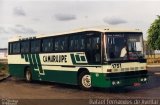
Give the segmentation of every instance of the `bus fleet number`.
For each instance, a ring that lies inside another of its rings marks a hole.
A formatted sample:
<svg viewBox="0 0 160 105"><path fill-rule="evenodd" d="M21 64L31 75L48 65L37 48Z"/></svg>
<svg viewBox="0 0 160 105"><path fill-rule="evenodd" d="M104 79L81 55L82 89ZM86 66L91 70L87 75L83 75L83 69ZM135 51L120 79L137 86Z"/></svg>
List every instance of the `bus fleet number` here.
<svg viewBox="0 0 160 105"><path fill-rule="evenodd" d="M116 64L112 64L112 68L121 68L121 64L119 63L114 63Z"/></svg>

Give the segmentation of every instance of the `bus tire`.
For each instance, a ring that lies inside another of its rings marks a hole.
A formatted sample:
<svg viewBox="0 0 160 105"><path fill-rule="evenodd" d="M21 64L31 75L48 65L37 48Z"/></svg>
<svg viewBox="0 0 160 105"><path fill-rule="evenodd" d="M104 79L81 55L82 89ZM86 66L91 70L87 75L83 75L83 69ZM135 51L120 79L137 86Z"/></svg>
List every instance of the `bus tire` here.
<svg viewBox="0 0 160 105"><path fill-rule="evenodd" d="M90 90L92 88L91 83L91 77L89 72L85 71L84 71L80 73L79 78L79 85L82 90Z"/></svg>
<svg viewBox="0 0 160 105"><path fill-rule="evenodd" d="M28 68L30 67L26 68L25 75L26 82L32 82L32 73L30 68Z"/></svg>

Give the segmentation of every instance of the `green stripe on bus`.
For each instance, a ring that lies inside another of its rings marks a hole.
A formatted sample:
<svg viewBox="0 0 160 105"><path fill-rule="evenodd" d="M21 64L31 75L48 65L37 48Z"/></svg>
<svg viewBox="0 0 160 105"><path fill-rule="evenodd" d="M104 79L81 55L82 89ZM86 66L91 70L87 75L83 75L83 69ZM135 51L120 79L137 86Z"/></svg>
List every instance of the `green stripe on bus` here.
<svg viewBox="0 0 160 105"><path fill-rule="evenodd" d="M21 58L24 58L24 54L21 54Z"/></svg>
<svg viewBox="0 0 160 105"><path fill-rule="evenodd" d="M32 57L33 64L37 64L36 59L36 58L35 54L31 54L31 59Z"/></svg>
<svg viewBox="0 0 160 105"><path fill-rule="evenodd" d="M37 62L38 62L37 66L39 67L39 72L42 73L43 73L43 72L40 59L39 54L36 54Z"/></svg>
<svg viewBox="0 0 160 105"><path fill-rule="evenodd" d="M27 54L21 54L21 58L24 59L25 59L26 62L30 62L29 61Z"/></svg>
<svg viewBox="0 0 160 105"><path fill-rule="evenodd" d="M71 59L73 64L77 64L76 63L75 59L74 54L69 54L71 55Z"/></svg>
<svg viewBox="0 0 160 105"><path fill-rule="evenodd" d="M28 54L29 61L30 65L31 65L35 64L33 63L31 58L31 54Z"/></svg>
<svg viewBox="0 0 160 105"><path fill-rule="evenodd" d="M23 55L25 56L25 61L28 62L28 58L27 54Z"/></svg>
<svg viewBox="0 0 160 105"><path fill-rule="evenodd" d="M80 56L82 61L86 61L85 56Z"/></svg>
<svg viewBox="0 0 160 105"><path fill-rule="evenodd" d="M23 60L24 58L26 62L29 62L30 66L32 66L34 70L37 69L39 69L37 70L41 73L43 73L42 67L39 54L21 54L21 57Z"/></svg>
<svg viewBox="0 0 160 105"><path fill-rule="evenodd" d="M80 61L80 59L79 55L75 55L76 61Z"/></svg>
<svg viewBox="0 0 160 105"><path fill-rule="evenodd" d="M31 57L32 55L32 59L34 63L34 69L38 69L39 62L36 62L36 54L32 54ZM37 65L37 63L38 63L38 64Z"/></svg>

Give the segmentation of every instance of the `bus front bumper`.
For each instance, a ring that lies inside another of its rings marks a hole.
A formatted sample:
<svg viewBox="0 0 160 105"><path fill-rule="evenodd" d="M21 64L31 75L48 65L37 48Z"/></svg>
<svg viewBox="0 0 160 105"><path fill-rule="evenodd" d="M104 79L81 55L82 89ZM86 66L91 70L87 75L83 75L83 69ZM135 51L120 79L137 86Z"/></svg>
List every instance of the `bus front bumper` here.
<svg viewBox="0 0 160 105"><path fill-rule="evenodd" d="M118 87L133 86L139 86L143 84L148 82L148 77L147 70L145 70L141 71L128 72L122 73L112 73L106 74L102 73L102 74L93 73L91 74L92 82L92 86L95 87L100 87L104 88L109 87Z"/></svg>

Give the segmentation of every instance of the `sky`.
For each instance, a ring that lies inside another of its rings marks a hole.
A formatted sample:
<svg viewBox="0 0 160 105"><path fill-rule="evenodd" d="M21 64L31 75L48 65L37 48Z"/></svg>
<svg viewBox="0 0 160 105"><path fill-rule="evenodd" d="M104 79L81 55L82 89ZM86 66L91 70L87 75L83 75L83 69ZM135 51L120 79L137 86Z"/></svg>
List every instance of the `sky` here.
<svg viewBox="0 0 160 105"><path fill-rule="evenodd" d="M41 34L50 34L68 31L75 30L75 29L93 27L99 26L114 27L133 28L142 30L145 40L147 37L147 31L150 26L160 13L160 1L156 0L0 0L0 48L7 48L8 39L13 37L20 36L33 36Z"/></svg>

